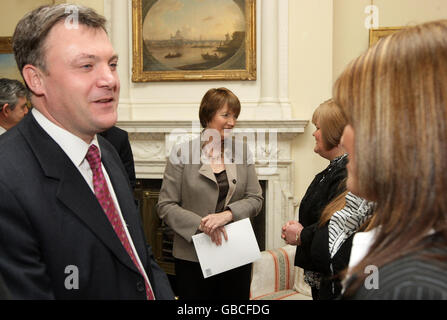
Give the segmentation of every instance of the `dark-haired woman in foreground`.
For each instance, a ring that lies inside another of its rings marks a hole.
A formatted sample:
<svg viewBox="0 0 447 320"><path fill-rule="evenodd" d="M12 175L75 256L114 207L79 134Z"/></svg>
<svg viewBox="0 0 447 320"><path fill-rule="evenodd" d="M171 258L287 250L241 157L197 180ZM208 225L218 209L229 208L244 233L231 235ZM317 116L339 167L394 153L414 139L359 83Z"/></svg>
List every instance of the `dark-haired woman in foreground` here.
<svg viewBox="0 0 447 320"><path fill-rule="evenodd" d="M354 237L351 260L344 297L352 299L447 299L447 92L447 20L423 24L406 29L383 39L347 67L334 86L334 100L343 110L348 120L341 142L349 155L347 188L353 193L376 203L372 225L374 229L366 234L359 233ZM365 246L368 238L372 241ZM376 279L371 273L376 272Z"/></svg>

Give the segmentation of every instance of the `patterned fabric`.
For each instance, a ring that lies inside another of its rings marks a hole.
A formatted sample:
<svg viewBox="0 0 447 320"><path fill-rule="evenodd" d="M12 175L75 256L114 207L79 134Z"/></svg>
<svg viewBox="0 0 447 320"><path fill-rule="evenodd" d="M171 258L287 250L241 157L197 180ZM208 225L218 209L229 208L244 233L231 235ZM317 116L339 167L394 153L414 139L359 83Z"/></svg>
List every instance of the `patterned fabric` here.
<svg viewBox="0 0 447 320"><path fill-rule="evenodd" d="M313 271L308 270L304 270L304 280L310 287L314 287L318 289L320 289L320 284L322 276L321 273Z"/></svg>
<svg viewBox="0 0 447 320"><path fill-rule="evenodd" d="M348 154L346 153L345 153L342 155L337 157L330 161L330 163L326 169L325 168L325 173L321 178L319 182L321 183L329 174L333 169L337 167L337 165L347 158Z"/></svg>
<svg viewBox="0 0 447 320"><path fill-rule="evenodd" d="M93 179L94 191L97 198L115 232L135 265L145 280L146 294L148 300L154 300L154 296L150 285L144 276L144 273L136 258L123 226L120 216L116 209L105 179L101 166L101 160L98 148L94 145L91 145L88 150L86 157L93 174Z"/></svg>
<svg viewBox="0 0 447 320"><path fill-rule="evenodd" d="M277 250L268 250L267 252L272 255L275 266L275 276L276 274L275 283L275 291L290 289L290 262L287 253L284 249L280 248Z"/></svg>
<svg viewBox="0 0 447 320"><path fill-rule="evenodd" d="M356 232L359 228L371 215L374 203L363 199L349 192L346 196L346 204L343 209L334 213L330 220L328 229L329 231L329 251L331 259L336 254L338 250L342 245L352 234Z"/></svg>
<svg viewBox="0 0 447 320"><path fill-rule="evenodd" d="M303 282L302 269L293 265L295 250L294 246L288 245L283 247L261 252L261 258L254 262L252 268L252 278L250 292L250 300L312 300L311 295L310 288Z"/></svg>
<svg viewBox="0 0 447 320"><path fill-rule="evenodd" d="M293 261L294 247L290 246L284 246L286 247L263 251L261 253L261 258L254 262L252 266L251 297L256 297L278 291L292 289L294 283L293 272Z"/></svg>
<svg viewBox="0 0 447 320"><path fill-rule="evenodd" d="M260 296L253 299L254 300L311 300L313 299L309 296L303 294L294 290L284 290L276 292L275 292Z"/></svg>

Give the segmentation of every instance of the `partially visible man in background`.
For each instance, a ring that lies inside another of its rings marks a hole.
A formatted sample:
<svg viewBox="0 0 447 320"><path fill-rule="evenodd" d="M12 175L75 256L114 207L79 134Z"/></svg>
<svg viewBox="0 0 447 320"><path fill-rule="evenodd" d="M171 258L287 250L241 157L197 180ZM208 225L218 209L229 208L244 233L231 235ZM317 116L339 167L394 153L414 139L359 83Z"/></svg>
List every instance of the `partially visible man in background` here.
<svg viewBox="0 0 447 320"><path fill-rule="evenodd" d="M4 133L13 127L22 120L24 116L28 113L28 109L26 105L27 101L27 91L23 84L19 81L5 78L1 78L0 81L0 135Z"/></svg>
<svg viewBox="0 0 447 320"><path fill-rule="evenodd" d="M124 166L128 176L132 189L134 189L136 185L136 179L134 161L133 155L129 139L128 132L120 128L114 126L104 131L99 133L102 136L110 142L115 148Z"/></svg>

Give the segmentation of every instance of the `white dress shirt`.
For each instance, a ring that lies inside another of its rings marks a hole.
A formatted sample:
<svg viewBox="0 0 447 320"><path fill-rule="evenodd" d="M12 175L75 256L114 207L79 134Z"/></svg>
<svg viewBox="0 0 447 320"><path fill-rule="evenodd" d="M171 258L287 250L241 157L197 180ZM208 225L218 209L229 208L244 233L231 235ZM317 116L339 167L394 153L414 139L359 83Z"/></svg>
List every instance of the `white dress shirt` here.
<svg viewBox="0 0 447 320"><path fill-rule="evenodd" d="M1 126L0 127L0 135L1 135L7 131L6 129Z"/></svg>
<svg viewBox="0 0 447 320"><path fill-rule="evenodd" d="M33 108L32 113L38 123L48 134L63 150L81 174L94 194L93 178L93 174L87 159L85 158L89 148L93 144L97 147L101 156L101 151L96 134L90 144L88 144L80 138L66 130L58 126L49 120L35 108ZM108 188L113 200L115 207L119 214L120 218L134 254L146 280L151 285L145 270L136 251L131 237L128 231L127 225L122 215L118 201L108 174L103 165L101 165L103 173L107 183Z"/></svg>

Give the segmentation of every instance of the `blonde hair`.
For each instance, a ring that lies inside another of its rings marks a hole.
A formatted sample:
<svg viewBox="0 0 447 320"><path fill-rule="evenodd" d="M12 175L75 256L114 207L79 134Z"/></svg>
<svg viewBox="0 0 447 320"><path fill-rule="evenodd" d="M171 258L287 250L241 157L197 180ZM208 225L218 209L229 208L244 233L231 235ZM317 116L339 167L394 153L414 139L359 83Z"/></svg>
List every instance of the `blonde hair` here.
<svg viewBox="0 0 447 320"><path fill-rule="evenodd" d="M328 204L326 206L323 210L321 214L319 222L318 227L323 227L330 220L334 213L343 209L346 205L346 200L345 198L348 192L346 189L345 191L340 194L336 197ZM346 179L345 179L339 184L345 186L346 186Z"/></svg>
<svg viewBox="0 0 447 320"><path fill-rule="evenodd" d="M372 227L381 226L368 254L354 270L359 277L348 293L352 293L365 277L363 270L369 263L379 267L400 257L434 244L422 244L430 229L443 233L444 246L447 241L447 106L447 19L424 24L409 28L383 39L351 63L334 84L334 99L344 112L355 133L355 151L357 182L357 193L361 196L377 202Z"/></svg>
<svg viewBox="0 0 447 320"><path fill-rule="evenodd" d="M324 146L326 150L330 150L339 145L341 137L343 133L344 128L347 122L345 117L338 106L334 103L333 99L329 99L321 104L316 109L313 114L312 123L320 128L322 136L322 141Z"/></svg>

